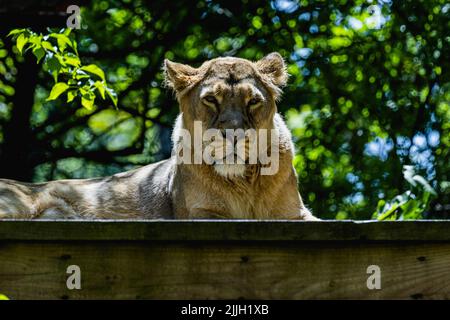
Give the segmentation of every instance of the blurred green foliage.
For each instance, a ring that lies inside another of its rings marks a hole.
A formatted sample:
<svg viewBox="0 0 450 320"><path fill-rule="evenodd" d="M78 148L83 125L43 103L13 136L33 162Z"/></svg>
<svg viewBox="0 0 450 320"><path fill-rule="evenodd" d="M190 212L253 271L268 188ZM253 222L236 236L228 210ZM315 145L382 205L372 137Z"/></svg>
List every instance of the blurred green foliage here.
<svg viewBox="0 0 450 320"><path fill-rule="evenodd" d="M320 217L341 219L448 218L450 205L449 150L450 143L449 18L450 5L445 0L390 1L376 0L334 1L307 0L241 1L113 1L101 0L82 7L82 29L71 31L78 44L80 66L95 65L105 72L105 82L118 94L119 102L117 110L108 99L81 109L79 99L68 102L61 99L46 101L53 87L44 66L31 93L35 97L29 115L29 127L26 163L31 169L29 178L35 181L65 178L81 178L114 173L168 157L170 153L170 130L178 109L173 96L162 87L161 63L166 58L198 66L204 60L219 56L230 55L256 60L275 50L285 57L291 77L279 107L293 133L297 151L294 164L299 176L301 194L309 207ZM0 143L5 144L6 124L21 120L13 117L14 98L18 83L20 68L26 61L5 36L0 43ZM413 177L423 177L430 189ZM97 72L85 70L90 77ZM90 82L90 92L96 91ZM33 51L38 59L41 54Z"/></svg>
<svg viewBox="0 0 450 320"><path fill-rule="evenodd" d="M410 184L410 189L400 195L395 196L391 201L379 200L377 209L372 218L379 220L397 220L420 219L424 218L423 214L429 210L429 206L432 198L436 196L436 192L423 177L415 173L414 166L404 166L404 172L403 172L405 180Z"/></svg>

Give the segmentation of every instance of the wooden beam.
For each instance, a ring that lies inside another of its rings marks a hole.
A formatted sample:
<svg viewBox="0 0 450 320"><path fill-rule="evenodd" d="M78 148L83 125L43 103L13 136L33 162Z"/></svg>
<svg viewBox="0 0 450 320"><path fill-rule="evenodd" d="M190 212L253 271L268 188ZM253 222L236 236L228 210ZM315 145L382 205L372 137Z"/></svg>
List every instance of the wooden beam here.
<svg viewBox="0 0 450 320"><path fill-rule="evenodd" d="M14 299L277 299L450 299L450 248L449 221L356 222L346 221L301 222L295 221L60 221L46 221L0 220L0 293ZM67 269L72 264L81 268L81 290L69 290L66 285ZM367 288L367 268L372 265L380 266L381 274L381 290Z"/></svg>
<svg viewBox="0 0 450 320"><path fill-rule="evenodd" d="M80 221L72 220L0 220L0 240L113 240L148 241L275 241L359 241L363 240L372 241L450 241L450 220L394 221L379 222L375 221L325 221L313 222L293 221L219 220L141 220L137 221L111 220Z"/></svg>
<svg viewBox="0 0 450 320"><path fill-rule="evenodd" d="M107 242L2 242L0 253L0 291L13 299L380 299L450 299L450 244L378 243L356 245L350 242L332 243L274 243L268 242L248 243L221 243ZM66 270L69 265L78 265L81 270L81 290L68 290L66 286ZM368 278L367 269L368 265L378 265L381 270L381 290L368 290L366 283Z"/></svg>

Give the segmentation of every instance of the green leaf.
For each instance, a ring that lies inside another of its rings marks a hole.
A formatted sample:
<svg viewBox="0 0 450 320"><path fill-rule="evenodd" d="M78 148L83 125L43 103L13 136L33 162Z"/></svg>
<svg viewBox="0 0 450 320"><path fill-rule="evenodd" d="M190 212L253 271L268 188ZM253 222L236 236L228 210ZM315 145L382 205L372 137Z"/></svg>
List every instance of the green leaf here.
<svg viewBox="0 0 450 320"><path fill-rule="evenodd" d="M403 165L403 173L405 180L407 180L411 185L416 186L416 182L414 181L413 176L415 175L415 171L413 166L409 165L405 165L404 167Z"/></svg>
<svg viewBox="0 0 450 320"><path fill-rule="evenodd" d="M24 32L26 29L12 29L14 30L10 31L8 35L7 34L8 38L10 36L16 35L16 34Z"/></svg>
<svg viewBox="0 0 450 320"><path fill-rule="evenodd" d="M33 54L35 55L37 59L37 63L39 63L41 59L45 56L45 50L41 47L35 47L33 50Z"/></svg>
<svg viewBox="0 0 450 320"><path fill-rule="evenodd" d="M410 200L410 194L412 194L408 191L404 193L395 197L390 203L386 204L379 203L378 209L380 209L383 204L383 206L382 210L380 213L377 217L378 220L385 220L389 219L394 221L397 215L397 209L400 209L399 208Z"/></svg>
<svg viewBox="0 0 450 320"><path fill-rule="evenodd" d="M5 49L0 49L0 59L6 57L8 55L8 51Z"/></svg>
<svg viewBox="0 0 450 320"><path fill-rule="evenodd" d="M76 98L77 94L77 90L69 90L67 94L67 101L68 103L73 101Z"/></svg>
<svg viewBox="0 0 450 320"><path fill-rule="evenodd" d="M74 45L72 47L75 52L75 53L78 57L79 53L78 55L77 45L77 42L76 41L72 41L72 45Z"/></svg>
<svg viewBox="0 0 450 320"><path fill-rule="evenodd" d="M415 175L413 178L413 180L417 182L422 185L422 186L425 190L425 191L430 193L434 195L438 195L437 194L436 192L426 180L426 179L419 175Z"/></svg>
<svg viewBox="0 0 450 320"><path fill-rule="evenodd" d="M53 77L55 82L57 82L58 74L61 69L61 65L58 59L54 56L50 57L52 58L46 59L45 65L50 73L51 73Z"/></svg>
<svg viewBox="0 0 450 320"><path fill-rule="evenodd" d="M105 100L105 96L106 86L104 82L96 81L94 84L95 88L96 87L100 94L103 100L104 98Z"/></svg>
<svg viewBox="0 0 450 320"><path fill-rule="evenodd" d="M112 101L115 107L117 108L118 101L117 94L110 88L106 88L106 92L109 97Z"/></svg>
<svg viewBox="0 0 450 320"><path fill-rule="evenodd" d="M450 181L441 181L440 183L440 187L442 192L447 191L445 190L450 189Z"/></svg>
<svg viewBox="0 0 450 320"><path fill-rule="evenodd" d="M385 220L387 219L398 209L399 205L398 203L395 203L391 205L388 210L385 211L385 212L378 216L378 220Z"/></svg>
<svg viewBox="0 0 450 320"><path fill-rule="evenodd" d="M69 87L66 83L60 82L54 85L48 98L46 99L47 101L54 100L59 97L62 93L66 91Z"/></svg>
<svg viewBox="0 0 450 320"><path fill-rule="evenodd" d="M89 90L91 90L89 86L90 85L84 85L83 87L79 88L79 90L82 96L92 95L91 91Z"/></svg>
<svg viewBox="0 0 450 320"><path fill-rule="evenodd" d="M85 66L81 68L83 70L96 75L100 77L104 82L105 80L105 75L102 69L101 69L97 66L93 64L90 65L86 66Z"/></svg>
<svg viewBox="0 0 450 320"><path fill-rule="evenodd" d="M95 99L95 96L88 95L84 95L82 98L82 106L89 110L91 110L93 107Z"/></svg>
<svg viewBox="0 0 450 320"><path fill-rule="evenodd" d="M53 56L46 61L46 65L50 72L59 72L60 68L61 70L61 65L58 59L54 56Z"/></svg>
<svg viewBox="0 0 450 320"><path fill-rule="evenodd" d="M37 35L33 33L28 37L28 41L31 45L31 47L41 47L42 37L43 39L42 35Z"/></svg>
<svg viewBox="0 0 450 320"><path fill-rule="evenodd" d="M376 211L372 216L372 218L375 218L382 213L386 204L386 201L382 199L381 198L378 202L377 206L377 210Z"/></svg>
<svg viewBox="0 0 450 320"><path fill-rule="evenodd" d="M20 54L22 54L23 47L27 44L28 40L28 39L22 32L17 39L16 44L18 51L19 49Z"/></svg>
<svg viewBox="0 0 450 320"><path fill-rule="evenodd" d="M78 80L88 78L90 78L88 74L83 71L79 69L77 69L76 72L75 78Z"/></svg>
<svg viewBox="0 0 450 320"><path fill-rule="evenodd" d="M410 200L401 206L403 211L402 215L401 215L404 220L413 219L419 219L423 218L422 215L422 211L423 211L420 207L420 202L416 200Z"/></svg>
<svg viewBox="0 0 450 320"><path fill-rule="evenodd" d="M42 47L50 51L55 52L57 51L50 42L46 41L42 41L42 44L41 42Z"/></svg>
<svg viewBox="0 0 450 320"><path fill-rule="evenodd" d="M66 65L64 57L66 57L58 53L57 53L53 56L58 59L58 61L62 67L65 67Z"/></svg>
<svg viewBox="0 0 450 320"><path fill-rule="evenodd" d="M67 56L64 56L65 63L72 66L77 67L81 66L80 65L80 61L78 57L76 56L71 56L65 55Z"/></svg>
<svg viewBox="0 0 450 320"><path fill-rule="evenodd" d="M64 34L53 33L49 35L49 36L57 39L57 43L60 51L62 52L66 49L67 45L71 47L72 47L72 43L70 39Z"/></svg>

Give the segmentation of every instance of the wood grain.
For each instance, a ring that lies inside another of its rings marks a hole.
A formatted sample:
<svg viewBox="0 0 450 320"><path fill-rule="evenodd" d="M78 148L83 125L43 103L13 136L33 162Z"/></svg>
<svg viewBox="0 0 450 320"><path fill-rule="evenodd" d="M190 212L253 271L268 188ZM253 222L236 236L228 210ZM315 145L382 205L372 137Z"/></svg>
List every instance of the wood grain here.
<svg viewBox="0 0 450 320"><path fill-rule="evenodd" d="M0 292L14 299L243 299L450 299L450 243L403 242L399 241L370 243L348 242L314 242L292 241L288 242L220 241L171 242L161 241L145 242L137 241L0 241ZM82 276L82 290L68 290L66 286L66 267L72 264L80 265ZM380 266L382 274L382 290L367 290L367 267L373 264Z"/></svg>

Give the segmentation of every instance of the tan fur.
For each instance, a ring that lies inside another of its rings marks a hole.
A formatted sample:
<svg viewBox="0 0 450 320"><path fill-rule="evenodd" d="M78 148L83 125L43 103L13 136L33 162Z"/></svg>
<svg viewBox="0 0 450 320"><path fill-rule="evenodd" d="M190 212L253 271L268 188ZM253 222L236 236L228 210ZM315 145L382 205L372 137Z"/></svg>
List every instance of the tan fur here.
<svg viewBox="0 0 450 320"><path fill-rule="evenodd" d="M227 57L210 60L197 68L165 60L166 84L173 89L180 104L180 114L175 125L173 137L174 149L179 148L179 130L186 129L192 133L194 121L202 121L203 130L211 128L228 129L227 124L234 123L234 118L225 124L219 121L222 115L231 110L236 114L242 115L244 129L276 129L280 137L279 169L275 175L261 175L262 164L219 165L215 164L177 164L175 157L134 170L103 178L80 180L62 180L39 184L32 184L0 179L0 218L113 218L117 219L156 218L196 219L207 218L260 219L295 219L316 220L305 207L297 190L297 179L292 165L293 147L290 133L281 117L277 112L275 102L280 97L281 89L288 79L283 60L279 54L273 53L254 63L243 59ZM214 96L216 100L212 104L204 99L205 94ZM259 102L250 108L248 104L255 96Z"/></svg>

